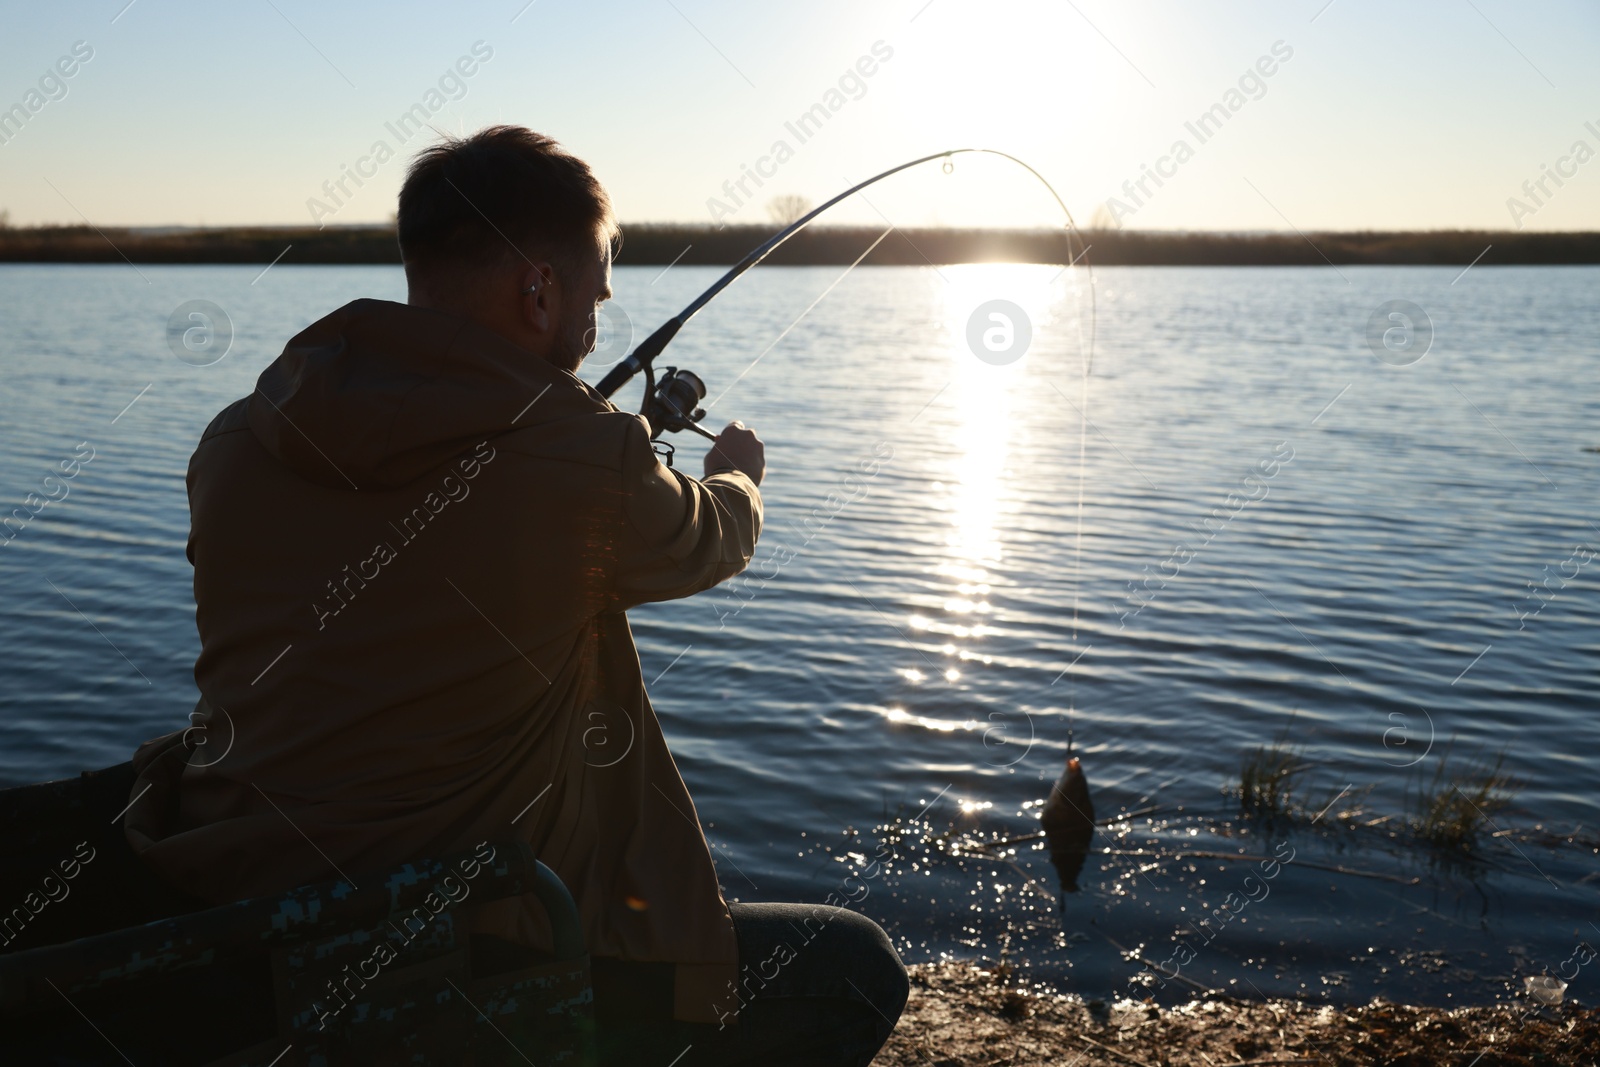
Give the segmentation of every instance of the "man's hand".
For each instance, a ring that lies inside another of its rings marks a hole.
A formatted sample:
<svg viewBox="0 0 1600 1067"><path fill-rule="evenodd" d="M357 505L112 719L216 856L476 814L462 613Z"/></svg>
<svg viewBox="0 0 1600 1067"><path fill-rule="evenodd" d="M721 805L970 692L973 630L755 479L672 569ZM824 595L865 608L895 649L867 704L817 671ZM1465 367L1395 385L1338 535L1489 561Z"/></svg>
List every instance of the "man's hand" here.
<svg viewBox="0 0 1600 1067"><path fill-rule="evenodd" d="M761 483L765 470L764 444L754 432L745 428L740 420L729 423L717 437L705 457L704 474L707 478L714 473L731 469L737 470L749 476L757 485Z"/></svg>

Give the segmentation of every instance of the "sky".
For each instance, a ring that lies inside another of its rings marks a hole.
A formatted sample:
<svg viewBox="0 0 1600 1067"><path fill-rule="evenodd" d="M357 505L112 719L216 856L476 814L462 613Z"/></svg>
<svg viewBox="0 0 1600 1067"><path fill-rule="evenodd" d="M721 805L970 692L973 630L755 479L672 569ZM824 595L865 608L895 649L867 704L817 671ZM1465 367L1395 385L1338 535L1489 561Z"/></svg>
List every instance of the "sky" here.
<svg viewBox="0 0 1600 1067"><path fill-rule="evenodd" d="M1575 0L1288 0L1218 4L1114 0L817 0L753 3L724 0L506 0L446 4L252 0L230 3L100 0L14 6L0 42L0 109L21 105L27 121L0 118L0 205L13 224L182 225L375 223L390 219L407 158L442 130L460 134L493 123L520 123L556 137L589 162L610 190L622 221L765 223L773 196L797 194L817 203L863 177L915 157L957 147L991 147L1016 155L1050 179L1080 223L1181 230L1600 229L1600 4ZM1020 167L991 156L918 167L839 209L828 222L912 225L1053 225L1062 221L1052 199Z"/></svg>

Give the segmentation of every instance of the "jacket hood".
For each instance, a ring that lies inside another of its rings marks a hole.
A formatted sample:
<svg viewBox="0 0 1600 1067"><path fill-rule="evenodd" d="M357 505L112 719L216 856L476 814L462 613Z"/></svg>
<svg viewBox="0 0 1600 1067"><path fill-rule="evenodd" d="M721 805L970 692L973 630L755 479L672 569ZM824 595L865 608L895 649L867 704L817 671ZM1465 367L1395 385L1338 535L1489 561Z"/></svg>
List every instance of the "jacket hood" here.
<svg viewBox="0 0 1600 1067"><path fill-rule="evenodd" d="M262 372L247 404L248 426L271 456L305 479L328 487L356 489L402 486L490 436L542 423L615 409L590 386L483 327L445 312L364 298L345 305L292 338L280 356Z"/></svg>

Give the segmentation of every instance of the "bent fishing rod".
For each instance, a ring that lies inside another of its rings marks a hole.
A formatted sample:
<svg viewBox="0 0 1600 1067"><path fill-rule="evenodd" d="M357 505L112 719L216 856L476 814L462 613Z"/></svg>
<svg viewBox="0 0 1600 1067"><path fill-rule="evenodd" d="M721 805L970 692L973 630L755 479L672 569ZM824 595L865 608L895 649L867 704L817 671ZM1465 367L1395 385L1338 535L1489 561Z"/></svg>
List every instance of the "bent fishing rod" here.
<svg viewBox="0 0 1600 1067"><path fill-rule="evenodd" d="M935 160L944 160L946 174L954 168L950 158L963 154L994 155L1018 164L1042 184L1064 213L1069 229L1069 267L1078 257L1072 257L1070 235L1078 231L1069 209L1047 179L1029 164L1003 151L980 148L960 148L932 154L901 164L861 181L816 207L756 247L676 315L664 323L607 373L596 387L601 396L609 397L642 370L647 377L642 410L652 429L652 438L666 431L689 430L714 441L716 436L699 425L706 412L697 406L708 393L702 379L691 371L669 366L658 384L654 371L654 361L689 320L733 282L825 212L860 191L898 173ZM1093 334L1091 324L1090 357L1092 361Z"/></svg>

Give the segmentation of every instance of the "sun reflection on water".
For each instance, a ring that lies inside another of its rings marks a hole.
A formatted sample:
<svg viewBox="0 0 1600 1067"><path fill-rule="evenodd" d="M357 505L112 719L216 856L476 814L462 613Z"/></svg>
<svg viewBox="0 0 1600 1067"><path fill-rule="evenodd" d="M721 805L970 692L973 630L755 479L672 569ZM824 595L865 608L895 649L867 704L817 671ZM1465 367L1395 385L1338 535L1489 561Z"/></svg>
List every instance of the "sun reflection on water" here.
<svg viewBox="0 0 1600 1067"><path fill-rule="evenodd" d="M993 657L981 651L978 644L998 631L989 621L995 612L990 594L1010 583L1005 574L1006 541L1014 536L1019 498L1018 479L1027 477L1023 457L1029 454L1028 423L1022 416L1028 390L1039 388L1039 375L1027 375L1029 360L1056 359L1064 350L1074 360L1076 339L1068 337L1076 272L1028 264L972 264L941 267L929 280L947 341L943 357L949 380L929 417L939 436L933 450L937 465L928 498L945 523L944 545L929 573L943 589L907 616L907 632L915 637L944 639L936 651L952 661L937 669L903 668L896 671L905 682L918 687L938 679L955 688L975 684L967 664L992 665ZM987 321L984 305L996 300L1011 301L1027 318L1033 336L1028 349L1012 362L998 364L980 359L969 342L969 326L977 315L980 330ZM971 730L975 723L915 715L899 707L886 710L888 720L942 732ZM1063 365L1061 371L1075 375L1077 368Z"/></svg>
<svg viewBox="0 0 1600 1067"><path fill-rule="evenodd" d="M942 311L949 346L946 354L952 379L946 393L953 398L954 423L949 432L948 478L935 485L945 493L942 503L952 523L947 539L950 552L935 572L955 580L955 592L976 611L988 610L987 601L969 599L979 586L986 592L991 584L989 570L1002 561L1001 519L1012 509L1010 487L1018 472L1006 469L1026 430L1016 415L1029 353L1008 364L996 365L980 360L968 343L968 325L975 312L988 301L1002 298L1016 304L1030 320L1036 342L1052 328L1052 285L1047 283L1055 268L1016 264L972 264L941 268L949 283L942 287Z"/></svg>

